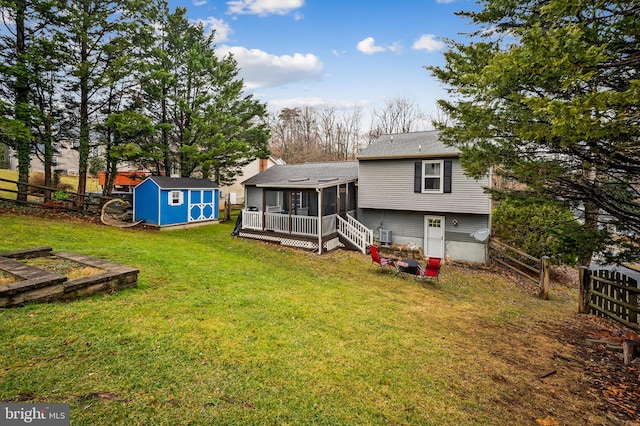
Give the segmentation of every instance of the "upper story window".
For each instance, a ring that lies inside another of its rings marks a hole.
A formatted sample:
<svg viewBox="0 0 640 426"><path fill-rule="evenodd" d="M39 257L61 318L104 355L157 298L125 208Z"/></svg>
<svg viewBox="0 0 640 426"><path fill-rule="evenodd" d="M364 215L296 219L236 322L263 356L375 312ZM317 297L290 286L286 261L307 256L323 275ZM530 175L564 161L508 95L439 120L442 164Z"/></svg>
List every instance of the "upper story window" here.
<svg viewBox="0 0 640 426"><path fill-rule="evenodd" d="M446 160L430 160L418 161L414 163L414 193L451 193L452 181L452 160L444 159Z"/></svg>
<svg viewBox="0 0 640 426"><path fill-rule="evenodd" d="M423 161L423 179L422 192L435 192L440 193L442 192L443 166L442 161Z"/></svg>
<svg viewBox="0 0 640 426"><path fill-rule="evenodd" d="M170 191L169 194L169 205L173 206L182 205L183 203L183 195L182 191Z"/></svg>

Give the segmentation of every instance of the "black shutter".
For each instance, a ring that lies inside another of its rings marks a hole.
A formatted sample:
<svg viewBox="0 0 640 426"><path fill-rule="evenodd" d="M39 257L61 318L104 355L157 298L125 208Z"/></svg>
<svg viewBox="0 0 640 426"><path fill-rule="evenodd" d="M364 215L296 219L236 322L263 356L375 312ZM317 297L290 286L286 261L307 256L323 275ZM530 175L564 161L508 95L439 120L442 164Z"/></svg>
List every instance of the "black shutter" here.
<svg viewBox="0 0 640 426"><path fill-rule="evenodd" d="M452 160L444 160L444 175L443 192L446 193L451 193L452 175Z"/></svg>
<svg viewBox="0 0 640 426"><path fill-rule="evenodd" d="M417 193L421 193L422 191L421 180L422 182L422 162L415 162L414 165L414 192Z"/></svg>

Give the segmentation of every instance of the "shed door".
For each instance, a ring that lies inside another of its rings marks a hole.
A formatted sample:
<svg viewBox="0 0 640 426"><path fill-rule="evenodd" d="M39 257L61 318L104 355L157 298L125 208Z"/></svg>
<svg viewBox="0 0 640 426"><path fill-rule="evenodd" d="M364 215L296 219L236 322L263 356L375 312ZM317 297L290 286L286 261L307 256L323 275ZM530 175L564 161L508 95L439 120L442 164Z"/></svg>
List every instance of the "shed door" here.
<svg viewBox="0 0 640 426"><path fill-rule="evenodd" d="M188 220L189 222L215 219L215 201L213 196L214 192L212 191L204 191L189 191L189 215Z"/></svg>
<svg viewBox="0 0 640 426"><path fill-rule="evenodd" d="M444 234L445 218L441 216L424 216L424 224L425 234L424 239L425 255L428 257L435 257L444 258Z"/></svg>

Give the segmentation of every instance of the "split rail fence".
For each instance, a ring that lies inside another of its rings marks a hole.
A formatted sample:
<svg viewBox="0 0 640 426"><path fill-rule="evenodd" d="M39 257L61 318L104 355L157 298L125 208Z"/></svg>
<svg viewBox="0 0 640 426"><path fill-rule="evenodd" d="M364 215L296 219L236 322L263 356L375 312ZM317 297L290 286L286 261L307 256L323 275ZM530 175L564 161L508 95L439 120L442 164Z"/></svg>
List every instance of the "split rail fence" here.
<svg viewBox="0 0 640 426"><path fill-rule="evenodd" d="M27 183L20 183L16 181L8 179L0 178L0 182L6 182L15 185L15 189L9 188L0 188L0 200L21 204L39 207L73 211L80 211L84 213L90 213L99 214L102 206L105 202L115 197L109 197L93 194L78 194L74 192L38 185ZM19 201L19 195L24 195L28 199L25 201ZM12 197L8 194L16 194Z"/></svg>
<svg viewBox="0 0 640 426"><path fill-rule="evenodd" d="M515 248L495 240L491 240L489 244L489 253L491 261L510 271L515 273L539 285L539 297L546 301L549 297L550 261L548 257L537 258Z"/></svg>

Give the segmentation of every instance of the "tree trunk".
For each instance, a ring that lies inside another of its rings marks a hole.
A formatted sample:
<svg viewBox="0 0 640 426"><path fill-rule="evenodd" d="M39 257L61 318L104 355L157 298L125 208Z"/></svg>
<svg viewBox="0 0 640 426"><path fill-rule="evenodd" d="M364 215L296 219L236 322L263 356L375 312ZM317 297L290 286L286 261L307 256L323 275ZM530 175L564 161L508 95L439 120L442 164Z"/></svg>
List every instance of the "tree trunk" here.
<svg viewBox="0 0 640 426"><path fill-rule="evenodd" d="M89 77L89 70L83 69L80 76L80 130L78 150L79 156L78 173L79 173L77 194L82 195L86 193L86 182L88 165L89 147ZM89 55L87 37L82 37L81 44L80 58L82 64L87 64ZM85 24L90 12L89 7L89 3L85 1L83 11L85 18ZM85 35L89 32L89 28L85 27L81 31ZM83 197L77 197L79 201Z"/></svg>
<svg viewBox="0 0 640 426"><path fill-rule="evenodd" d="M26 56L25 21L26 5L25 1L16 1L16 62L15 99L15 116L16 120L23 123L25 127L30 128L29 111L28 105L29 95L29 84L27 75ZM27 186L29 179L31 152L31 140L25 136L19 136L16 141L15 147L16 147L18 163L18 190L17 201L27 201Z"/></svg>
<svg viewBox="0 0 640 426"><path fill-rule="evenodd" d="M584 218L584 222L583 227L589 233L597 231L598 221L598 208L594 203L590 202L585 202ZM593 253L591 252L586 252L579 256L578 262L580 266L589 267L592 261Z"/></svg>

